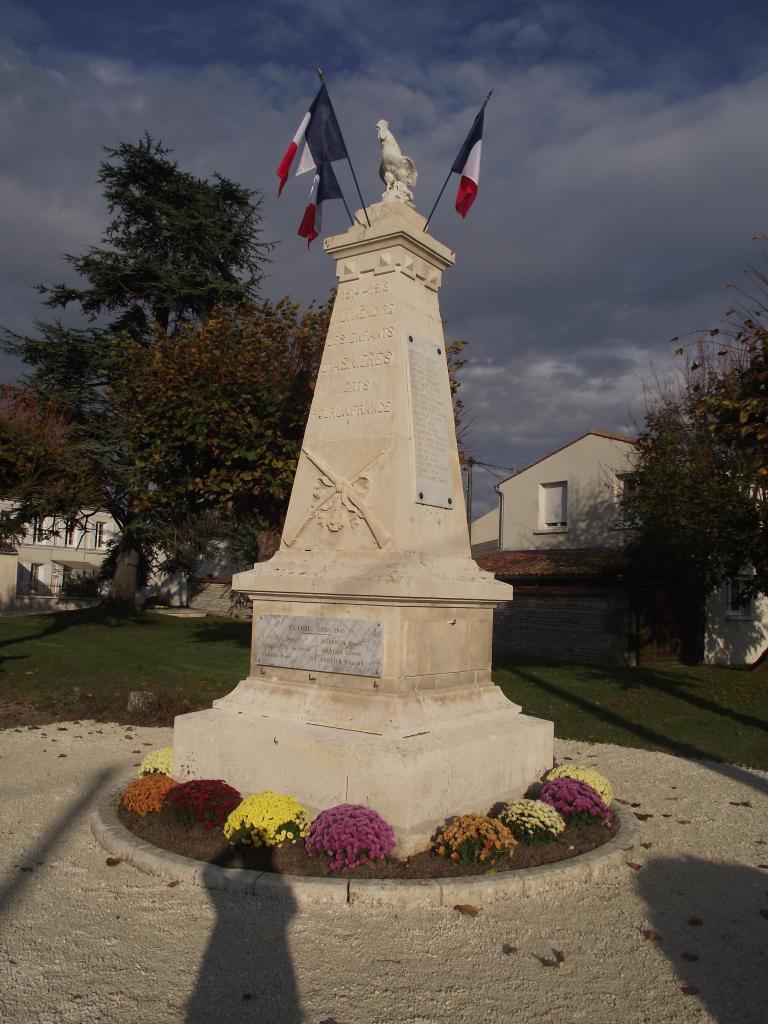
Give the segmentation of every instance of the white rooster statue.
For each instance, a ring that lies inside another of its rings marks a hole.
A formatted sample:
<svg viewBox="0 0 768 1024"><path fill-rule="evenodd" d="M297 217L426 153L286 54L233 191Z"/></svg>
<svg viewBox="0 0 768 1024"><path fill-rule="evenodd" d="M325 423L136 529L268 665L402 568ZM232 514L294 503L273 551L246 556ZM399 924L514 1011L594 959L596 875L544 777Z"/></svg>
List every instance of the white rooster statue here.
<svg viewBox="0 0 768 1024"><path fill-rule="evenodd" d="M381 147L381 161L378 174L387 187L381 199L386 202L396 200L404 202L412 202L413 196L411 189L415 186L417 178L417 170L411 158L402 154L399 146L386 121L382 119L377 122L376 126Z"/></svg>

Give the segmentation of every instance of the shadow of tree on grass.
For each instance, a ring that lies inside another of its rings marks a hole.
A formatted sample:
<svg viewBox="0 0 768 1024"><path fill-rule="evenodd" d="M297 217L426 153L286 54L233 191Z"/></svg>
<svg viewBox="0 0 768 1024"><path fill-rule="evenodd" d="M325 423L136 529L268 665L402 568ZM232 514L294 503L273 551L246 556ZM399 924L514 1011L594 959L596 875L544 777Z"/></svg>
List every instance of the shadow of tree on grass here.
<svg viewBox="0 0 768 1024"><path fill-rule="evenodd" d="M636 737L651 749L661 750L679 756L708 761L712 770L764 793L768 792L768 782L757 773L733 764L721 763L716 752L678 738L651 726L629 720L613 711L523 669L517 667L512 670L516 675L544 691L587 713L594 718L618 728Z"/></svg>

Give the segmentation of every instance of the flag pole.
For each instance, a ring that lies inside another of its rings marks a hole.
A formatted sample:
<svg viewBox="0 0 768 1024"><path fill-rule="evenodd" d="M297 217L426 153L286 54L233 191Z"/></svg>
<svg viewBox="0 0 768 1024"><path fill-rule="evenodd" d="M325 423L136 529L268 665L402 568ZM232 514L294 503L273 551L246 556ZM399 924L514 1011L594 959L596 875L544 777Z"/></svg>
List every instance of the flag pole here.
<svg viewBox="0 0 768 1024"><path fill-rule="evenodd" d="M453 168L451 168L436 199L427 219L423 230L425 233L428 229L430 221L445 190L453 172ZM491 97L493 92L493 87L487 95L478 113L484 110Z"/></svg>
<svg viewBox="0 0 768 1024"><path fill-rule="evenodd" d="M367 211L366 205L363 199L359 185L349 154L347 152L347 159L356 189L361 202L366 221L370 228L371 224ZM321 68L317 65L316 70L322 84L325 84L325 77ZM355 222L342 195L343 201L353 226ZM329 94L328 97L332 107Z"/></svg>

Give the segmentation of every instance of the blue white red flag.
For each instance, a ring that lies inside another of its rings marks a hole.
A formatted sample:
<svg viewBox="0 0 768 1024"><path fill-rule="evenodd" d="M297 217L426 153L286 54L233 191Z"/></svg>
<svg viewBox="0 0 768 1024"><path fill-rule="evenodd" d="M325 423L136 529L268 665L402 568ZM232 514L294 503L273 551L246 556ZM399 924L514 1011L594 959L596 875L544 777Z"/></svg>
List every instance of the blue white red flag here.
<svg viewBox="0 0 768 1024"><path fill-rule="evenodd" d="M307 238L308 248L321 231L322 221L322 203L326 200L331 199L342 198L342 193L330 162L318 165L311 187L309 202L298 230L299 235Z"/></svg>
<svg viewBox="0 0 768 1024"><path fill-rule="evenodd" d="M455 173L460 174L460 182L455 205L457 211L463 218L468 213L478 193L483 130L484 122L484 105L476 117L471 130L464 142L451 169Z"/></svg>
<svg viewBox="0 0 768 1024"><path fill-rule="evenodd" d="M348 159L348 154L335 113L325 83L323 83L303 119L277 168L276 173L280 180L279 195L287 180L300 145L304 142L304 148L295 174L300 174L312 169L331 164L335 160Z"/></svg>

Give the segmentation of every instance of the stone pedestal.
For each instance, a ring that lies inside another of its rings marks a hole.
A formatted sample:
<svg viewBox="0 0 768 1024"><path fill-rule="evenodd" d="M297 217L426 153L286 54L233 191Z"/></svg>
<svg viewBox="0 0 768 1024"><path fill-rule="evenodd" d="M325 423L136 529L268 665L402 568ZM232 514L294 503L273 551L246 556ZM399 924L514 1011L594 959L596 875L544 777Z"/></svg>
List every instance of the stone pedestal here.
<svg viewBox="0 0 768 1024"><path fill-rule="evenodd" d="M454 428L443 333L437 298L443 270L453 264L453 254L424 231L424 217L399 201L370 207L371 228L359 223L324 244L337 263L338 290L279 552L270 560L234 577L233 587L253 600L253 636L250 675L210 710L177 717L173 736L176 777L222 777L246 794L269 788L294 795L312 814L340 802L365 803L394 825L401 855L419 850L448 815L486 810L496 801L517 798L552 762L553 724L526 716L493 685L490 666L493 608L512 598L512 589L479 569L471 558Z"/></svg>

